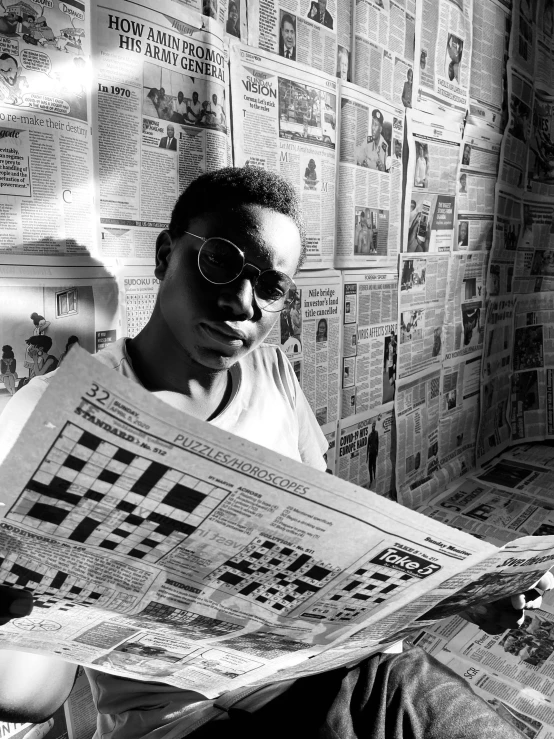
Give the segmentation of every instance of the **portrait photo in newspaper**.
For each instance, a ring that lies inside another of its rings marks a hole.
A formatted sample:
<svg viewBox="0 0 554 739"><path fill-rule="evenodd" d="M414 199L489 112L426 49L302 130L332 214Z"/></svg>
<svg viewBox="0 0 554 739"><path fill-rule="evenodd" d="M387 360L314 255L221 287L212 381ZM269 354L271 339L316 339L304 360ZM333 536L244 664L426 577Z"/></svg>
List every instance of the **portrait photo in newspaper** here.
<svg viewBox="0 0 554 739"><path fill-rule="evenodd" d="M358 133L359 139L356 146L356 165L384 172L390 171L392 161L391 154L391 146L393 126L392 115L389 119L387 112L384 116L380 109L376 108L371 111L370 127L366 135L362 128Z"/></svg>

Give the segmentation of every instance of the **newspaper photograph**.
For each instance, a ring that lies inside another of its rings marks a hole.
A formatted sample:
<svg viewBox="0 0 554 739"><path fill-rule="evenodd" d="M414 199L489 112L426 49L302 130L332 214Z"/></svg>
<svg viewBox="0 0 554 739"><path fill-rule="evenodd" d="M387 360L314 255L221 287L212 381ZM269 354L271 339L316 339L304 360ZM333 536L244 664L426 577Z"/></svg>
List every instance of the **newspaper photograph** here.
<svg viewBox="0 0 554 739"><path fill-rule="evenodd" d="M416 81L417 95L414 107L434 113L441 111L458 112L462 118L469 105L470 65L472 54L472 33L473 1L460 3L443 0L436 1L425 0L417 5L415 47L419 65Z"/></svg>
<svg viewBox="0 0 554 739"><path fill-rule="evenodd" d="M398 284L397 272L365 271L343 273L344 295L342 342L342 373L341 418L359 414L393 401L396 379L396 371L398 332L397 322Z"/></svg>
<svg viewBox="0 0 554 739"><path fill-rule="evenodd" d="M495 197L495 187L499 163L502 135L485 128L467 123L465 127L462 145L462 152L458 180L457 203L457 222L456 249L460 251L469 251L490 250L492 246Z"/></svg>
<svg viewBox="0 0 554 739"><path fill-rule="evenodd" d="M511 25L511 0L482 0L473 4L472 40L473 44L472 52L469 97L469 120L473 123L478 123L496 131L503 131L505 121L503 107L505 93L504 70L508 56Z"/></svg>
<svg viewBox="0 0 554 739"><path fill-rule="evenodd" d="M337 225L337 242L335 254L335 267L340 268L355 268L395 264L400 247L401 233L400 229L402 200L402 154L404 135L404 110L388 104L350 84L344 82L341 86L341 140L338 165L337 188L341 195L338 202Z"/></svg>
<svg viewBox="0 0 554 739"><path fill-rule="evenodd" d="M300 63L333 76L342 77L342 73L338 74L339 69L346 68L345 80L350 62L350 44L352 11L350 2L340 2L340 0L294 0L293 2L269 0L242 0L247 4L248 24L248 44L261 50L271 52L287 60Z"/></svg>
<svg viewBox="0 0 554 739"><path fill-rule="evenodd" d="M49 276L44 276L44 268L20 267L9 269L9 277L3 275L8 271L5 266L0 271L0 302L3 308L0 314L0 332L2 348L0 360L0 412L9 400L34 377L45 375L60 366L70 349L76 345L92 354L103 349L114 339L118 324L118 294L116 282L103 267L75 267L51 268Z"/></svg>
<svg viewBox="0 0 554 739"><path fill-rule="evenodd" d="M152 10L138 3L115 0L108 9L98 6L95 18L94 74L96 133L97 199L100 217L99 256L152 264L157 233L168 225L175 200L185 187L200 174L230 164L230 133L228 64L219 23L207 24L204 17L171 0L160 0ZM217 29L219 36L208 29Z"/></svg>
<svg viewBox="0 0 554 739"><path fill-rule="evenodd" d="M426 485L432 478L439 465L439 422L441 395L440 389L441 381L441 371L437 369L422 376L398 384L394 407L396 420L397 448L404 451L396 457L396 485L398 493L398 499L401 504L410 508L415 508L437 491L433 485Z"/></svg>
<svg viewBox="0 0 554 739"><path fill-rule="evenodd" d="M400 258L400 282L398 326L399 330L398 363L398 377L402 379L422 370L439 365L442 357L445 323L445 313L449 259L448 255L436 255L416 256L403 254Z"/></svg>
<svg viewBox="0 0 554 739"><path fill-rule="evenodd" d="M384 0L358 0L354 5L354 73L351 81L369 92L396 106L412 107L412 95L414 72L415 19L415 0L409 0L406 4L387 0L386 5Z"/></svg>
<svg viewBox="0 0 554 739"><path fill-rule="evenodd" d="M404 221L406 222L404 252L444 252L451 251L455 236L454 231L454 218L455 198L459 190L458 167L461 138L459 123L444 116L433 116L415 110L407 118L410 158L408 164Z"/></svg>
<svg viewBox="0 0 554 739"><path fill-rule="evenodd" d="M533 78L514 66L511 61L508 61L507 68L509 118L502 142L500 166L498 176L499 184L504 184L519 188L525 188L527 184L526 179L527 175L526 171L527 155L530 143L534 95ZM522 3L526 5L526 0Z"/></svg>
<svg viewBox="0 0 554 739"><path fill-rule="evenodd" d="M527 189L536 194L552 198L554 194L554 91L551 86L548 92L538 89L535 92L531 131L529 143L527 174Z"/></svg>
<svg viewBox="0 0 554 739"><path fill-rule="evenodd" d="M307 231L307 257L304 267L333 267L335 220L335 185L337 134L337 80L323 73L301 68L295 63L276 59L269 53L253 51L236 43L231 49L234 131L234 157L236 166L252 165L278 172L289 180L301 195L303 210Z"/></svg>
<svg viewBox="0 0 554 739"><path fill-rule="evenodd" d="M280 313L280 317L265 342L281 346L289 360L320 426L337 421L339 417L340 340L342 300L342 283L340 273L330 270L325 272L302 272L294 279L298 290L291 305Z"/></svg>
<svg viewBox="0 0 554 739"><path fill-rule="evenodd" d="M394 428L394 413L390 403L385 406L351 416L339 422L338 442L337 473L340 477L368 490L394 500L396 496L393 475L395 433Z"/></svg>
<svg viewBox="0 0 554 739"><path fill-rule="evenodd" d="M322 426L321 429L324 434L329 447L324 455L324 457L327 467L326 471L328 474L335 475L337 474L336 463L337 463L336 454L337 430L337 422L330 422Z"/></svg>

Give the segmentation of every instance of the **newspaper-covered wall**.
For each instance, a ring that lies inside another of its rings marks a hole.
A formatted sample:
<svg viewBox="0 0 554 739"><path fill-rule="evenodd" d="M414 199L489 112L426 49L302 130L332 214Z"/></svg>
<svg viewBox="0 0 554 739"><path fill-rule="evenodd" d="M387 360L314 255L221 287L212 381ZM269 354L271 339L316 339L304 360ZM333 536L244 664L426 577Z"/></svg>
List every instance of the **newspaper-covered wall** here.
<svg viewBox="0 0 554 739"><path fill-rule="evenodd" d="M301 195L307 228L307 255L306 266L333 267L335 211L335 181L337 134L337 80L321 72L312 71L286 60L276 60L271 54L253 51L237 44L231 49L235 164L239 166L249 164L277 171L290 180Z"/></svg>
<svg viewBox="0 0 554 739"><path fill-rule="evenodd" d="M402 156L404 136L404 110L384 102L355 86L348 83L342 83L340 106L340 141L337 183L337 191L340 195L338 203L335 266L351 268L393 264L400 249L402 189Z"/></svg>

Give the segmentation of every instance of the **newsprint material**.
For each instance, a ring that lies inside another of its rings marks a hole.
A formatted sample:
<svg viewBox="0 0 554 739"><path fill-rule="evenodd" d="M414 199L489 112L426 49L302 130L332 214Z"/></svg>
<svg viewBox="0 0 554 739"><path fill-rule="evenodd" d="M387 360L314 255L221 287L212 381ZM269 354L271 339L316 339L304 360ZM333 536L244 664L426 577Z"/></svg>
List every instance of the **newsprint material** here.
<svg viewBox="0 0 554 739"><path fill-rule="evenodd" d="M77 349L73 350L53 380L2 466L3 500L0 534L1 581L33 591L36 604L31 616L14 620L0 629L2 647L52 654L115 674L197 690L211 698L229 689L318 672L358 660L417 627L423 628L472 604L527 590L554 561L554 537L529 537L511 542L501 549L388 501L365 490L240 439L177 411Z"/></svg>

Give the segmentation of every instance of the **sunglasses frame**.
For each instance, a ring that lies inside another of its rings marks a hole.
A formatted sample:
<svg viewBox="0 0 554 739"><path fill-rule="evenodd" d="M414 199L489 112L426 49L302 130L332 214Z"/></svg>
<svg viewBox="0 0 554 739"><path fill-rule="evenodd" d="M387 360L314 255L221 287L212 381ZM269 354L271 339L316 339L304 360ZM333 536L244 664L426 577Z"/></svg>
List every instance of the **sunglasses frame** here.
<svg viewBox="0 0 554 739"><path fill-rule="evenodd" d="M256 292L256 285L261 275L267 272L274 272L287 278L290 284L289 291L293 290L297 290L297 285L290 277L281 271L272 269L262 270L255 265L246 261L244 252L233 242L228 239L216 236L205 238L191 232L186 231L182 232L199 239L203 242L198 253L197 263L199 271L202 277L211 284L218 285L226 285L232 283L242 275L246 267L256 270L257 274L252 282L253 294L260 309L268 312L277 313L281 312L292 304L293 298L281 308L273 311L268 307L279 301L276 300L268 303L264 306L260 305L260 299ZM241 269L236 276L225 282L216 282L206 276L202 270L200 263L200 257L202 250L208 241L217 239L231 245L242 257L243 264Z"/></svg>

